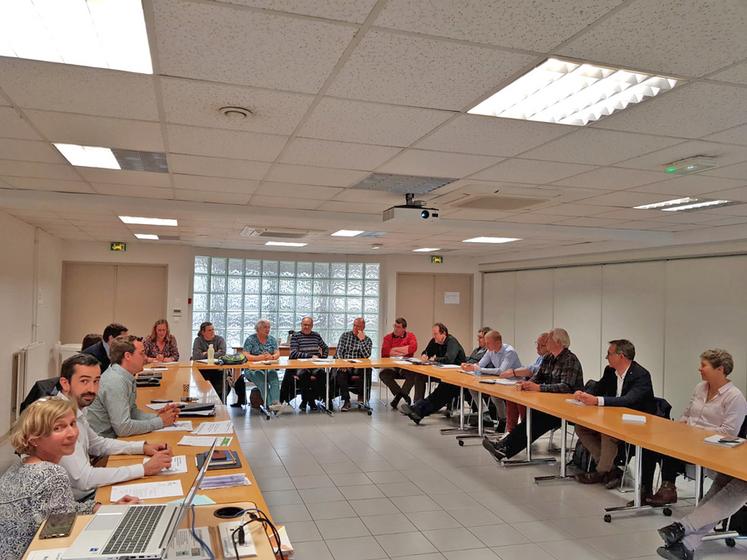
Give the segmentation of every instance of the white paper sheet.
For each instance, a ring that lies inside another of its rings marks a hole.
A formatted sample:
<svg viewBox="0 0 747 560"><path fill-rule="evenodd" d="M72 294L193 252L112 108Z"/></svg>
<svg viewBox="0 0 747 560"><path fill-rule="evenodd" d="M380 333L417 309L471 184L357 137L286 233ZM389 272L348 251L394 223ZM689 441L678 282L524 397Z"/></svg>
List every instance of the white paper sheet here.
<svg viewBox="0 0 747 560"><path fill-rule="evenodd" d="M231 420L228 421L204 422L199 425L191 432L196 435L207 435L230 434L234 432Z"/></svg>
<svg viewBox="0 0 747 560"><path fill-rule="evenodd" d="M187 456L183 455L172 456L172 463L170 469L162 469L159 474L168 475L186 473L188 472L187 466L186 457ZM142 462L145 463L152 457L145 457Z"/></svg>
<svg viewBox="0 0 747 560"><path fill-rule="evenodd" d="M505 385L515 385L521 381L517 379L499 378L497 379L496 380L496 384Z"/></svg>
<svg viewBox="0 0 747 560"><path fill-rule="evenodd" d="M444 369L460 369L461 367L460 365L450 364L445 364L441 366Z"/></svg>
<svg viewBox="0 0 747 560"><path fill-rule="evenodd" d="M111 501L115 502L123 497L127 495L137 497L143 500L170 497L183 496L183 491L181 481L176 480L164 481L113 486L111 492Z"/></svg>
<svg viewBox="0 0 747 560"><path fill-rule="evenodd" d="M167 560L187 559L194 560L208 560L209 556L192 535L190 529L179 529L176 533L169 546L166 556ZM195 531L198 535L207 545L212 547L209 531L207 527L196 527Z"/></svg>
<svg viewBox="0 0 747 560"><path fill-rule="evenodd" d="M158 430L153 430L156 432L161 432L184 431L190 432L194 429L191 421L175 421L174 425L162 428Z"/></svg>
<svg viewBox="0 0 747 560"><path fill-rule="evenodd" d="M394 360L394 363L398 365L410 365L410 362L403 360Z"/></svg>
<svg viewBox="0 0 747 560"><path fill-rule="evenodd" d="M152 410L156 411L160 410L166 406L172 403L150 403L146 405L146 407Z"/></svg>
<svg viewBox="0 0 747 560"><path fill-rule="evenodd" d="M565 402L579 406L585 406L583 402L575 399L565 399Z"/></svg>
<svg viewBox="0 0 747 560"><path fill-rule="evenodd" d="M27 556L27 560L60 560L63 553L68 550L65 548L55 548L57 549L38 550L34 551L30 551Z"/></svg>
<svg viewBox="0 0 747 560"><path fill-rule="evenodd" d="M230 445L232 441L232 437L218 437L218 438L207 436L183 436L178 445L202 447L209 447L214 443L212 442L217 440L216 447L225 447Z"/></svg>

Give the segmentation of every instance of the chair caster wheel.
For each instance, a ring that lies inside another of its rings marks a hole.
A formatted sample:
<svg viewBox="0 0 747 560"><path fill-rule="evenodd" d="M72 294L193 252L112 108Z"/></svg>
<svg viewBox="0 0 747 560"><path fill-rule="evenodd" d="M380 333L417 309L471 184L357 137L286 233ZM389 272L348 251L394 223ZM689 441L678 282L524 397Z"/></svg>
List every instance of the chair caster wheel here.
<svg viewBox="0 0 747 560"><path fill-rule="evenodd" d="M368 416L372 416L372 411L370 410L367 411Z"/></svg>
<svg viewBox="0 0 747 560"><path fill-rule="evenodd" d="M458 440L458 445L461 447L465 446L464 445L464 441L462 440Z"/></svg>
<svg viewBox="0 0 747 560"><path fill-rule="evenodd" d="M605 514L603 518L604 522L609 523L611 523L612 518L610 514Z"/></svg>
<svg viewBox="0 0 747 560"><path fill-rule="evenodd" d="M667 507L663 509L663 512L664 516L670 517L672 514L672 509L668 507Z"/></svg>
<svg viewBox="0 0 747 560"><path fill-rule="evenodd" d="M730 548L734 548L736 546L736 542L734 538L726 538L725 540L725 544Z"/></svg>

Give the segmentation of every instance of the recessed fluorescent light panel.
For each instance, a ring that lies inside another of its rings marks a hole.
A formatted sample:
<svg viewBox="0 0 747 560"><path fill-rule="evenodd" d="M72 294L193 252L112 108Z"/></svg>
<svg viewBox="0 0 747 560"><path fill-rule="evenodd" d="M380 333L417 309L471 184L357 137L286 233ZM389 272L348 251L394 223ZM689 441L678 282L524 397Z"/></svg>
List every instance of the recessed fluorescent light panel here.
<svg viewBox="0 0 747 560"><path fill-rule="evenodd" d="M550 58L532 70L468 111L471 114L582 126L622 110L647 98L672 89L678 83L675 79L645 73Z"/></svg>
<svg viewBox="0 0 747 560"><path fill-rule="evenodd" d="M671 212L685 211L726 205L732 202L728 200L707 200L701 201L674 207L661 208L662 211Z"/></svg>
<svg viewBox="0 0 747 560"><path fill-rule="evenodd" d="M520 240L520 238L496 237L480 236L482 237L477 237L463 240L464 243L478 243L499 244L512 242Z"/></svg>
<svg viewBox="0 0 747 560"><path fill-rule="evenodd" d="M8 0L0 2L0 56L12 57L149 74L153 73L148 40L142 8L141 0Z"/></svg>
<svg viewBox="0 0 747 560"><path fill-rule="evenodd" d="M138 233L134 234L137 239L144 240L158 240L159 236L155 234L147 234Z"/></svg>
<svg viewBox="0 0 747 560"><path fill-rule="evenodd" d="M71 165L83 167L89 167L120 170L120 165L113 153L111 149L103 147L85 146L70 144L55 143L54 145Z"/></svg>
<svg viewBox="0 0 747 560"><path fill-rule="evenodd" d="M264 244L267 246L293 247L303 247L307 245L307 243L293 242L272 241L268 241Z"/></svg>
<svg viewBox="0 0 747 560"><path fill-rule="evenodd" d="M170 226L175 227L179 225L176 219L151 218L147 217L120 216L118 217L124 224L141 225L166 226Z"/></svg>
<svg viewBox="0 0 747 560"><path fill-rule="evenodd" d="M685 197L684 198L680 198L663 201L655 203L647 204L634 207L634 209L662 209L666 207L676 206L693 202L697 202L698 198Z"/></svg>
<svg viewBox="0 0 747 560"><path fill-rule="evenodd" d="M440 248L432 248L424 247L426 248L422 248L414 249L413 252L431 252L440 250Z"/></svg>
<svg viewBox="0 0 747 560"><path fill-rule="evenodd" d="M364 230L346 230L342 229L344 230L339 230L331 234L331 236L342 237L355 237L364 233Z"/></svg>

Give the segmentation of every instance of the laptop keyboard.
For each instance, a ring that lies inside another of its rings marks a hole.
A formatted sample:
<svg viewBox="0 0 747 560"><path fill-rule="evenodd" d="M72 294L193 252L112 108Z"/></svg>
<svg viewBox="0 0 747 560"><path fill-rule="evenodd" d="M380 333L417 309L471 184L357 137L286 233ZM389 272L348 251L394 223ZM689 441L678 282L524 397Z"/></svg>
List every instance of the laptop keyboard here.
<svg viewBox="0 0 747 560"><path fill-rule="evenodd" d="M103 554L134 554L143 552L151 538L166 506L162 505L152 505L154 506L133 507L128 510L120 524L104 548Z"/></svg>

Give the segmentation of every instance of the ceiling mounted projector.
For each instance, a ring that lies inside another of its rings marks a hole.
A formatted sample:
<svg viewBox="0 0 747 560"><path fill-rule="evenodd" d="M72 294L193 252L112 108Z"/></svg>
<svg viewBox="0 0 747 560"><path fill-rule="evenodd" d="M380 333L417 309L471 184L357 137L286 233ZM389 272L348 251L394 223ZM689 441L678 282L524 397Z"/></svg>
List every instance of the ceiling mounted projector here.
<svg viewBox="0 0 747 560"><path fill-rule="evenodd" d="M424 201L414 200L414 193L405 193L406 203L403 205L396 206L386 209L383 213L383 221L412 222L424 221L431 222L439 219L439 210L435 208L424 207Z"/></svg>

